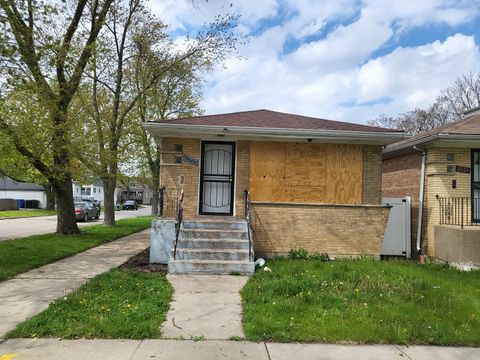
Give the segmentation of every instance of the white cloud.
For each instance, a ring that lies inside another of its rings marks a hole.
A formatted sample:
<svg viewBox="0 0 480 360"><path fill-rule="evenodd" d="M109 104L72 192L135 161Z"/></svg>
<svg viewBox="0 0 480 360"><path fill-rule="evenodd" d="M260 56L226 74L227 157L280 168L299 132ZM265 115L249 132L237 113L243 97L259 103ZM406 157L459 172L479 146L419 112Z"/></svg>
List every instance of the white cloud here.
<svg viewBox="0 0 480 360"><path fill-rule="evenodd" d="M240 32L247 33L259 27L262 21L267 19L275 24L254 35L249 43L239 49L245 60L228 59L222 68L209 75L210 86L205 88L203 106L208 114L262 108L362 123L382 113L394 115L418 106L424 106L433 101L441 89L449 85L458 75L471 70L480 70L480 51L473 36L459 34L418 46L395 46L406 33L414 34L415 29L425 26L455 26L466 23L479 16L480 0L321 0L291 0L233 1L234 6L230 8L230 2L223 0L193 3L180 0L154 0L153 7L158 15L177 29L200 25L211 20L217 14L238 11L242 16L239 26ZM299 43L285 54L285 44L293 39ZM371 56L381 49L394 49L376 59ZM318 40L303 42L304 37L317 36ZM277 21L280 13L285 17L282 21Z"/></svg>

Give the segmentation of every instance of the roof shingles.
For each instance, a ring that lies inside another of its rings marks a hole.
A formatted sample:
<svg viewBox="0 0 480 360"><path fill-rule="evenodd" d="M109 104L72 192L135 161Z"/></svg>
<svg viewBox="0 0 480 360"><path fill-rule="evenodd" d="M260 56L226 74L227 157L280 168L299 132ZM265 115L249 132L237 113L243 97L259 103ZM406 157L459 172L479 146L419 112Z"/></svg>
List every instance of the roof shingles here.
<svg viewBox="0 0 480 360"><path fill-rule="evenodd" d="M348 131L371 132L402 132L397 130L383 128L366 125L343 122L297 115L267 110L258 110L239 112L224 114L199 116L187 118L174 119L164 123L179 125L192 125L213 126L236 127L259 128L284 129L320 130L333 131Z"/></svg>

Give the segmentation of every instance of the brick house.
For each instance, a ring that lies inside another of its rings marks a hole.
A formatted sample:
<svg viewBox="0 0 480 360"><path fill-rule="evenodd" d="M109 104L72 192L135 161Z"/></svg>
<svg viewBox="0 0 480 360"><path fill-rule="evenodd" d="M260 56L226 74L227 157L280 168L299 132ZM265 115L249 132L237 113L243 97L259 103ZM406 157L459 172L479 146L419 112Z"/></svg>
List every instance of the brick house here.
<svg viewBox="0 0 480 360"><path fill-rule="evenodd" d="M255 254L263 256L288 253L290 249L302 247L311 252L327 253L334 256L379 255L390 207L381 206L381 180L382 146L403 139L403 133L382 128L307 117L264 110L258 110L219 115L201 116L146 124L145 128L154 135L162 149L161 186L165 186L165 217L174 217L179 190L184 189L184 219L196 222L185 227L198 226L201 220L210 221L214 219L242 221L245 217L245 189L248 189L251 202ZM203 237L210 233L196 231Z"/></svg>
<svg viewBox="0 0 480 360"><path fill-rule="evenodd" d="M382 194L386 197L399 197L410 196L412 201L411 224L412 253L420 253L454 263L480 265L480 228L475 227L480 223L480 111L476 110L465 114L464 118L458 121L417 135L387 146L383 151Z"/></svg>

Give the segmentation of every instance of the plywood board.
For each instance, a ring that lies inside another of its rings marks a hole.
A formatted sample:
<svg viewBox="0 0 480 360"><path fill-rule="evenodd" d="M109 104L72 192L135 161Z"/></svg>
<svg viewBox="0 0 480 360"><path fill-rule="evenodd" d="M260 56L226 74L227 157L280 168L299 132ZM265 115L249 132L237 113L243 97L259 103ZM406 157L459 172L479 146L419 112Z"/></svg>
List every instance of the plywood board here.
<svg viewBox="0 0 480 360"><path fill-rule="evenodd" d="M362 202L362 173L363 169L362 145L291 143L261 142L252 142L250 149L250 165L249 186L252 200L259 201L284 202L330 203L335 204L357 204Z"/></svg>
<svg viewBox="0 0 480 360"><path fill-rule="evenodd" d="M327 183L326 190L326 197L325 199L327 203L346 204L358 204L362 203L362 183L363 161L362 145L329 144L327 149L326 178Z"/></svg>
<svg viewBox="0 0 480 360"><path fill-rule="evenodd" d="M285 146L285 186L304 186L309 184L308 159L308 149L305 144L291 143L287 143Z"/></svg>
<svg viewBox="0 0 480 360"><path fill-rule="evenodd" d="M259 201L283 201L284 183L285 143L251 142L250 158L250 173L249 186L252 199Z"/></svg>
<svg viewBox="0 0 480 360"><path fill-rule="evenodd" d="M309 148L308 157L309 181L309 186L314 187L322 187L326 186L326 164L327 144L308 144L308 150Z"/></svg>

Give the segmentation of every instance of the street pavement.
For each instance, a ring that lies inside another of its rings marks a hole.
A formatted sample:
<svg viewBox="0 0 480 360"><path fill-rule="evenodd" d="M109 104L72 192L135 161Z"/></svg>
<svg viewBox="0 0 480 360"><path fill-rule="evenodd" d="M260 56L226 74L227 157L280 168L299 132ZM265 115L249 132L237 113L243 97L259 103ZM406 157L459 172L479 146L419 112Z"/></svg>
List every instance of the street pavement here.
<svg viewBox="0 0 480 360"><path fill-rule="evenodd" d="M150 240L150 228L143 231L121 238L61 260L18 275L12 279L0 283L0 338L4 337L7 332L13 329L20 323L46 309L51 302L67 295L95 276L120 265L149 246Z"/></svg>
<svg viewBox="0 0 480 360"><path fill-rule="evenodd" d="M12 339L0 344L0 360L21 360L38 359L61 360L145 360L160 359L164 360L185 359L208 360L226 359L231 360L346 360L480 360L480 348L444 347L416 346L409 347L390 345L347 345L325 344L297 344L259 343L239 341L217 340L196 341L188 340L84 340L30 339Z"/></svg>
<svg viewBox="0 0 480 360"><path fill-rule="evenodd" d="M54 216L43 216L27 218L5 219L0 219L0 241L7 240L34 235L41 234L52 233L56 231L57 221L56 215ZM151 214L151 206L146 206L137 210L126 210L116 211L116 218L117 220L149 215ZM86 223L78 222L79 227L90 226L97 224L101 224L103 221L103 215L102 213L99 220L91 220Z"/></svg>

